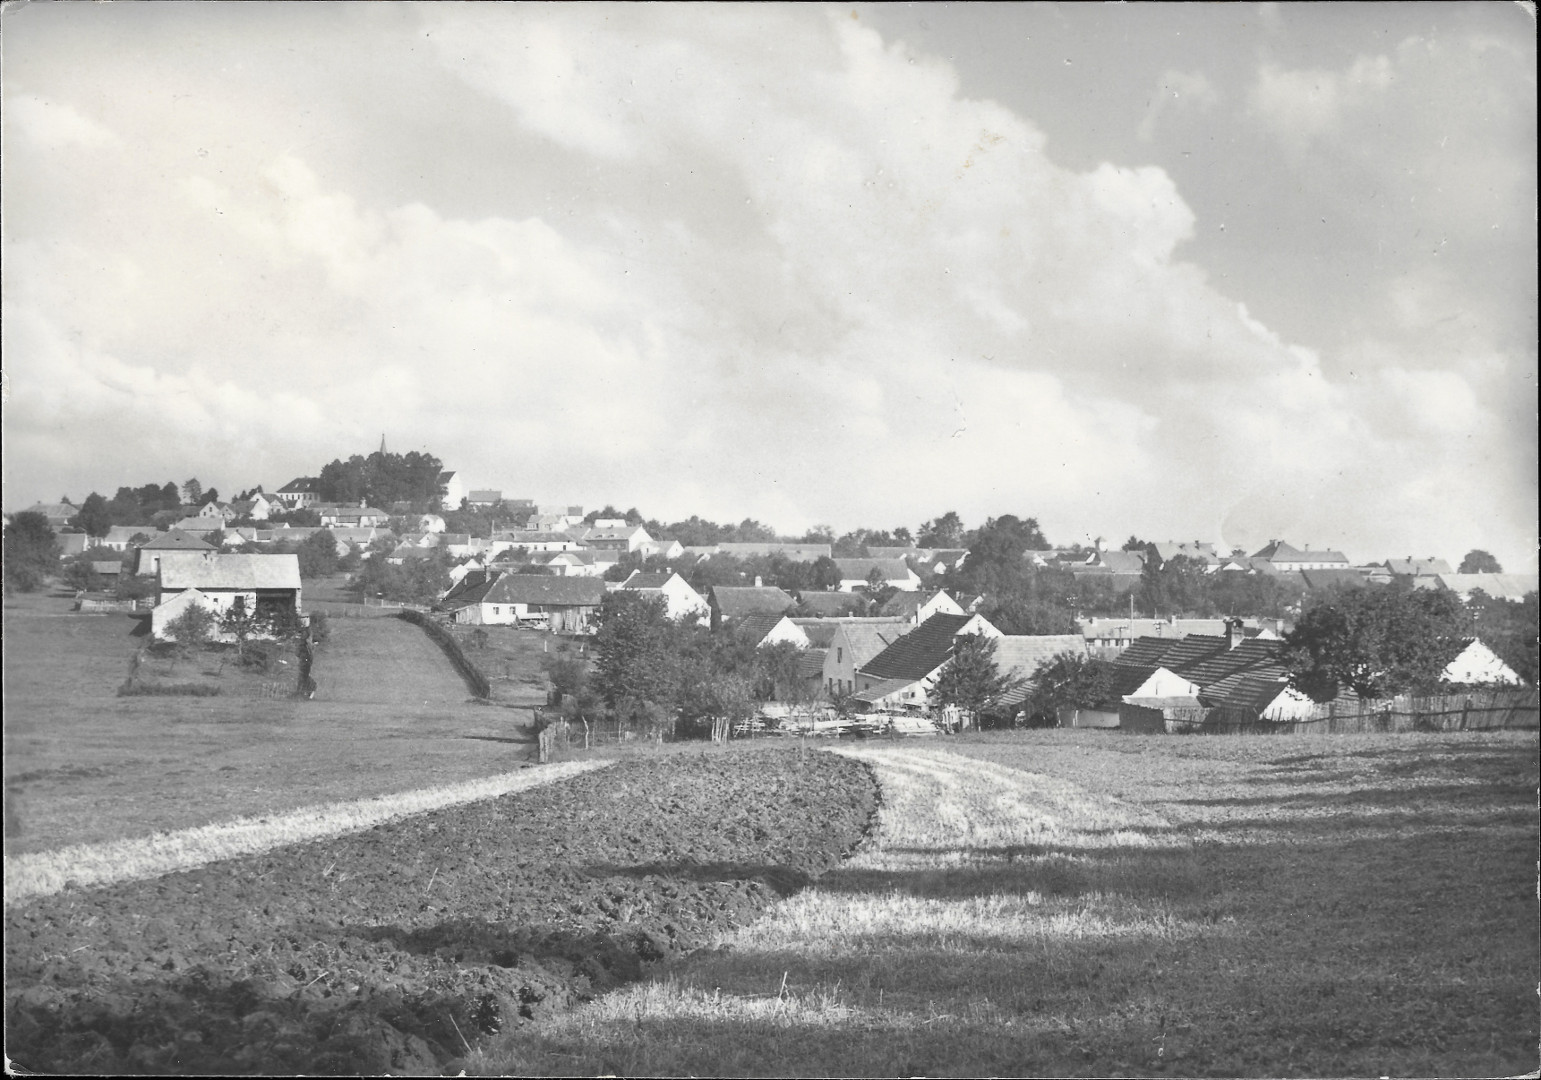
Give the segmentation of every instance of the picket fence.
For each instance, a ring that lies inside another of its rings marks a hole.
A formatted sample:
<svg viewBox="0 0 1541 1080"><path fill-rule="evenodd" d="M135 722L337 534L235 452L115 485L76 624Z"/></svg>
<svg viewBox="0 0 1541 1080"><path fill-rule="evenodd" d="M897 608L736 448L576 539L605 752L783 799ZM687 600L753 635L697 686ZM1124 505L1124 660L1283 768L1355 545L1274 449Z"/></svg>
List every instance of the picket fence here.
<svg viewBox="0 0 1541 1080"><path fill-rule="evenodd" d="M1434 696L1403 695L1387 699L1355 699L1318 705L1308 717L1285 721L1264 721L1251 711L1223 707L1169 710L1164 720L1168 734L1348 734L1425 731L1436 732L1526 729L1541 728L1541 692L1534 688L1500 690L1481 690Z"/></svg>

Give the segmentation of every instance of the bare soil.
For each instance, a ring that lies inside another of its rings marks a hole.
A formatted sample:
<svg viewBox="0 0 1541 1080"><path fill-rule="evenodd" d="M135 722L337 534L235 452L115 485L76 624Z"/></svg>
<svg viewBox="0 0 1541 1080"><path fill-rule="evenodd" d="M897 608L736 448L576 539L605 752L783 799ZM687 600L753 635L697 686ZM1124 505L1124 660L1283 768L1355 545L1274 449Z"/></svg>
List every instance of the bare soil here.
<svg viewBox="0 0 1541 1080"><path fill-rule="evenodd" d="M222 863L154 880L89 891L73 890L6 911L6 1030L8 1055L17 1066L40 1072L373 1074L455 1072L478 1041L638 978L653 964L695 950L714 933L748 921L833 866L862 839L876 810L876 786L865 766L828 754L758 749L639 758L549 787L384 825L362 834Z"/></svg>

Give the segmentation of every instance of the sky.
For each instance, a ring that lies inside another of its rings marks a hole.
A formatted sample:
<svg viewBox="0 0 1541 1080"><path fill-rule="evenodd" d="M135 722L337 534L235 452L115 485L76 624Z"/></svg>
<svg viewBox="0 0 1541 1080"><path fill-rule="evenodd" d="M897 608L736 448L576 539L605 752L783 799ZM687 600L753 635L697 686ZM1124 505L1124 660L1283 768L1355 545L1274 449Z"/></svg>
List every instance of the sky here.
<svg viewBox="0 0 1541 1080"><path fill-rule="evenodd" d="M541 502L636 507L650 518L760 519L783 531L910 526L955 509L970 526L1003 514L1037 518L1051 542L1195 539L1253 551L1275 538L1368 561L1490 550L1512 572L1537 570L1537 316L1536 37L1533 11L1510 3L1230 5L672 5L118 4L8 6L3 15L3 507L194 477L228 495L260 483L270 491L335 459L376 449L432 451L470 484Z"/></svg>

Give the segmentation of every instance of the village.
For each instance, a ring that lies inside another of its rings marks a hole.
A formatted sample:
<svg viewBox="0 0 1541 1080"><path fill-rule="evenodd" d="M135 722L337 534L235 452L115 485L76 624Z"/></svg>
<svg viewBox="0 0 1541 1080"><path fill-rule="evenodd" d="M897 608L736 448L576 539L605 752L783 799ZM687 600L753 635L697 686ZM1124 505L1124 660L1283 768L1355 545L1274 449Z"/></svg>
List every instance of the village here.
<svg viewBox="0 0 1541 1080"><path fill-rule="evenodd" d="M1333 723L1384 710L1346 684L1314 697L1306 691L1288 639L1303 611L1357 591L1437 595L1484 612L1515 615L1537 589L1536 575L1506 574L1475 551L1456 572L1445 559L1404 557L1357 564L1341 553L1274 541L1250 554L1204 542L1130 542L1115 551L1098 542L1064 548L1022 546L996 594L979 584L1004 579L981 574L960 529L943 530L955 546L924 546L906 531L778 538L683 544L664 525L567 504L548 505L465 485L459 472L434 468L436 497L392 501L385 507L328 500L321 477L296 477L269 494L259 487L227 502L189 482L187 502L156 514L151 525L113 524L68 502L36 505L21 513L46 522L81 611L145 610L154 640L200 633L217 642L306 622L308 612L352 604L419 611L448 626L517 628L580 641L595 638L609 605L633 600L655 603L660 617L754 650L780 650L787 677L762 682L752 714L736 718L734 730L920 735L980 726L1085 727L1141 733L1259 725ZM1523 686L1535 676L1509 643L1510 662L1474 633L1439 642L1437 687L1466 691ZM1001 592L1019 587L1012 575L1080 589L1055 616L1028 618ZM1244 589L1230 594L1230 610L1202 612L1162 583L1164 575ZM306 579L341 571L349 599L306 604ZM960 692L963 648L986 642L988 676ZM992 551L982 528L971 538Z"/></svg>

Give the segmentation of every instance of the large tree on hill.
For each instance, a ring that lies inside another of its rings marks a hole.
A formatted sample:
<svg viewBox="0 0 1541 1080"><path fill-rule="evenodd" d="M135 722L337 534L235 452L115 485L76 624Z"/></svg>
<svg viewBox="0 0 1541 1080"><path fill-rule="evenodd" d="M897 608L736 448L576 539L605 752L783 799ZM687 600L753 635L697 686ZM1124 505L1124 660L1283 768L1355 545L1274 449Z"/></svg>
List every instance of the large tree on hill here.
<svg viewBox="0 0 1541 1080"><path fill-rule="evenodd" d="M1440 675L1470 633L1471 623L1459 599L1449 591L1414 589L1403 586L1368 587L1341 592L1307 610L1285 640L1292 685L1318 701L1330 701L1346 688L1365 698L1384 698L1407 692L1424 693L1438 690Z"/></svg>
<svg viewBox="0 0 1541 1080"><path fill-rule="evenodd" d="M71 520L71 524L80 529L92 538L100 538L106 535L113 523L113 518L106 498L98 493L93 492L84 500L79 512Z"/></svg>
<svg viewBox="0 0 1541 1080"><path fill-rule="evenodd" d="M937 678L931 694L939 704L956 706L975 718L987 710L1003 694L1019 685L1021 680L1001 672L996 661L997 643L995 639L982 635L969 634L954 638L951 657Z"/></svg>
<svg viewBox="0 0 1541 1080"><path fill-rule="evenodd" d="M1458 569L1458 573L1503 573L1502 568L1497 559L1486 551L1479 549L1473 549L1466 554Z"/></svg>
<svg viewBox="0 0 1541 1080"><path fill-rule="evenodd" d="M917 546L924 548L957 548L963 546L964 526L961 517L954 511L949 511L936 518L919 525Z"/></svg>
<svg viewBox="0 0 1541 1080"><path fill-rule="evenodd" d="M203 487L198 479L193 478L185 481L181 488L181 498L184 503L196 506L201 504L203 496Z"/></svg>
<svg viewBox="0 0 1541 1080"><path fill-rule="evenodd" d="M4 580L7 588L27 592L39 588L47 576L58 568L60 556L54 535L45 515L39 512L24 511L16 514L5 532L3 544L4 562Z"/></svg>
<svg viewBox="0 0 1541 1080"><path fill-rule="evenodd" d="M413 451L406 454L384 453L377 451L366 456L354 455L346 461L335 460L323 467L317 479L319 493L325 501L347 504L363 502L379 507L389 507L393 502L402 501L432 509L439 506L444 493L438 481L443 469L441 461L432 455Z"/></svg>

